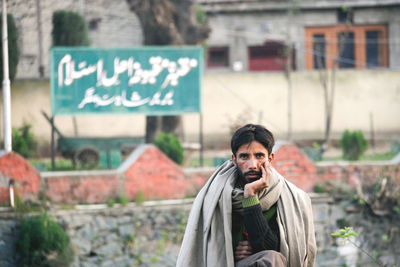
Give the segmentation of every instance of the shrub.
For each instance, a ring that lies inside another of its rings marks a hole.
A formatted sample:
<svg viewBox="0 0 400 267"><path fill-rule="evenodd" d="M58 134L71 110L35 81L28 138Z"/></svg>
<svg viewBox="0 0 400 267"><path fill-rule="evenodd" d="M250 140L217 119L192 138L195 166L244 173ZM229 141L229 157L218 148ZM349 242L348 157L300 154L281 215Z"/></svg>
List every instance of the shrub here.
<svg viewBox="0 0 400 267"><path fill-rule="evenodd" d="M155 139L154 144L162 151L171 159L177 163L182 164L184 157L184 150L178 138L176 138L173 134L169 134L161 132L159 136Z"/></svg>
<svg viewBox="0 0 400 267"><path fill-rule="evenodd" d="M37 143L36 139L33 133L31 133L31 127L28 123L24 122L22 126L19 128L13 128L12 135L12 148L14 152L16 152L22 156L26 158L33 156L36 153Z"/></svg>
<svg viewBox="0 0 400 267"><path fill-rule="evenodd" d="M360 131L355 131L351 132L347 129L343 134L341 139L340 142L342 149L343 153L343 157L348 160L358 160L368 148L368 142L364 137L363 133Z"/></svg>
<svg viewBox="0 0 400 267"><path fill-rule="evenodd" d="M63 10L54 12L52 20L53 26L52 34L53 46L88 46L90 43L88 35L88 29L87 24L83 16L76 12L70 11L66 11Z"/></svg>
<svg viewBox="0 0 400 267"><path fill-rule="evenodd" d="M117 202L123 206L127 206L125 205L129 204L129 200L124 194L122 195L121 195L117 198Z"/></svg>
<svg viewBox="0 0 400 267"><path fill-rule="evenodd" d="M141 190L139 190L135 200L135 203L138 205L140 205L145 201L143 193Z"/></svg>
<svg viewBox="0 0 400 267"><path fill-rule="evenodd" d="M205 25L207 22L207 16L205 11L201 5L199 4L195 4L195 10L196 18L196 22L202 25Z"/></svg>
<svg viewBox="0 0 400 267"><path fill-rule="evenodd" d="M30 217L22 219L18 239L16 245L17 250L21 256L21 266L66 266L73 261L73 254L70 245L70 239L68 235L55 220L48 216L47 213L43 213L35 217Z"/></svg>
<svg viewBox="0 0 400 267"><path fill-rule="evenodd" d="M19 57L18 38L18 33L16 25L13 17L11 14L7 14L7 20L8 46L9 74L9 78L12 82L14 79L16 74ZM3 44L4 43L0 42L0 64L0 80L3 81L3 52L2 54L3 48ZM2 36L2 22L0 22L0 36Z"/></svg>

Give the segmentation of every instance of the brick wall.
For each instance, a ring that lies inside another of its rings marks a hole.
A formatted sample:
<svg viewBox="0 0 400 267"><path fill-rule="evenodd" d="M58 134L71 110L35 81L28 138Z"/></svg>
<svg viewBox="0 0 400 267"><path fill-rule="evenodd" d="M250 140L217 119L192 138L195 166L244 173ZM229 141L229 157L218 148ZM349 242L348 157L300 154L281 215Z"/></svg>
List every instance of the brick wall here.
<svg viewBox="0 0 400 267"><path fill-rule="evenodd" d="M187 196L193 196L197 193L214 171L215 168L184 169L172 161L153 145L142 145L137 148L123 163L119 168L114 170L61 172L44 172L40 174L23 158L17 154L11 152L0 157L0 203L9 204L8 184L11 178L15 180L18 194L24 199L37 198L40 188L53 202L66 203L103 203L113 198L124 195L131 201L136 199L140 191L145 199L175 199ZM341 181L354 187L358 182L365 183L370 183L381 177L395 177L400 180L400 166L398 162L363 163L331 162L314 163L294 145L286 144L279 147L275 153L275 159L272 165L287 179L305 191L310 192L317 183L323 183L327 181Z"/></svg>
<svg viewBox="0 0 400 267"><path fill-rule="evenodd" d="M61 203L93 203L106 202L111 199L119 196L124 195L130 200L135 200L140 192L145 199L166 199L183 198L186 194L186 182L182 167L173 162L157 148L152 145L142 145L137 148L123 163L119 168L114 170L92 171L58 172L50 172L42 173L43 186L47 196L53 201Z"/></svg>
<svg viewBox="0 0 400 267"><path fill-rule="evenodd" d="M126 196L130 199L135 199L140 190L145 198L160 199L183 198L186 192L186 183L182 167L178 165L170 159L157 148L154 146L149 146L124 173L124 187Z"/></svg>
<svg viewBox="0 0 400 267"><path fill-rule="evenodd" d="M364 184L370 184L380 178L387 177L395 177L400 180L400 167L399 163L386 162L378 163L371 163L349 162L343 162L341 163L317 163L317 178L316 183L322 184L328 182L340 181L354 187L359 183Z"/></svg>
<svg viewBox="0 0 400 267"><path fill-rule="evenodd" d="M0 203L9 203L9 184L11 179L15 181L14 187L19 196L24 199L29 199L36 198L39 192L40 186L40 176L38 171L26 160L22 157L16 153L12 152L4 154L0 157Z"/></svg>
<svg viewBox="0 0 400 267"><path fill-rule="evenodd" d="M288 180L293 183L298 187L308 192L312 191L313 188L316 182L316 168L313 162L304 154L300 150L297 146L290 144L285 144L280 147L275 153L275 158L273 162L273 167Z"/></svg>
<svg viewBox="0 0 400 267"><path fill-rule="evenodd" d="M108 172L94 171L92 172L72 172L52 173L52 175L46 175L44 179L43 188L46 194L52 201L60 203L95 203L106 202L112 198L120 195L119 192L120 181L119 176L116 172Z"/></svg>

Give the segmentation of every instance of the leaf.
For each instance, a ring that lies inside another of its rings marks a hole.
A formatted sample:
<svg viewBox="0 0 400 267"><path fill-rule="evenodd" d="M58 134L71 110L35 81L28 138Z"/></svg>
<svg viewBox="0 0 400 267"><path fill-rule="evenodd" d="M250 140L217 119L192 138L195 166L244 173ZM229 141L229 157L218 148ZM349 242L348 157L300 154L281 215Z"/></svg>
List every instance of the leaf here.
<svg viewBox="0 0 400 267"><path fill-rule="evenodd" d="M347 234L350 236L351 236L360 237L358 236L360 235L355 232L352 231Z"/></svg>

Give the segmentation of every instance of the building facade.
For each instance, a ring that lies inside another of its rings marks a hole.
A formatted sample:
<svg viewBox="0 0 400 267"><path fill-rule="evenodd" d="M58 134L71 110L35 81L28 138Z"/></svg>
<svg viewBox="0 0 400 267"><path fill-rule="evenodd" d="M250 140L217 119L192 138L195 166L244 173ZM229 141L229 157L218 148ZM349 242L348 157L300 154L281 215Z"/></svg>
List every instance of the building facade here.
<svg viewBox="0 0 400 267"><path fill-rule="evenodd" d="M336 89L332 123L332 135L338 138L345 129L361 130L366 134L371 133L388 138L400 135L400 125L396 115L400 112L400 0L327 0L323 1L219 0L197 0L206 13L212 32L206 43L206 69L202 85L202 118L205 143L213 147L219 147L228 142L230 129L238 123L261 123L268 127L280 138L285 138L290 124L295 138L322 138L325 129L324 96L319 69L339 64L335 83ZM52 22L52 14L57 10L72 10L81 12L88 22L91 47L128 47L143 45L142 30L137 16L130 11L126 0L64 0L8 0L8 12L14 15L19 33L20 59L17 72L17 81L12 84L12 125L19 128L25 121L31 122L35 134L44 144L50 141L50 126L41 113L42 109L51 114L50 87L48 80L27 81L23 79L40 79L40 66L44 67L44 78L49 78ZM56 125L65 136L145 136L145 116L136 114L125 115L69 116L56 117ZM183 118L185 141L198 142L200 129L200 115L187 113ZM289 65L294 71L291 76L293 93L291 107L288 103L288 84L284 71ZM289 122L289 107L292 114Z"/></svg>
<svg viewBox="0 0 400 267"><path fill-rule="evenodd" d="M305 70L332 67L336 59L339 68L353 68L357 69L376 68L385 68L396 69L400 68L400 0L386 0L382 1L362 0L323 1L319 0L294 1L236 0L197 0L206 13L212 31L207 43L207 68L212 69L225 69L237 71L270 71L283 70L289 66L295 70ZM58 10L70 10L82 12L88 24L91 47L129 47L142 45L143 39L140 23L136 15L130 11L126 0L111 1L101 0L69 0L65 1L47 0L10 0L8 4L8 10L15 18L19 34L20 58L16 78L40 78L40 66L44 67L44 76L49 78L49 72L52 24L52 14Z"/></svg>
<svg viewBox="0 0 400 267"><path fill-rule="evenodd" d="M357 69L376 68L387 68L396 69L400 68L400 0L382 1L356 0L330 1L313 0L301 1L222 0L198 0L206 12L210 24L213 31L208 41L208 68L225 68L239 71L278 70L284 69L288 66L296 70L306 70L330 67L337 62L339 68L353 68Z"/></svg>
<svg viewBox="0 0 400 267"><path fill-rule="evenodd" d="M128 3L124 0L109 1L105 0L67 0L63 1L51 0L9 0L7 4L8 12L13 15L18 29L19 38L18 42L20 51L20 55L16 78L19 79L30 79L41 78L40 69L41 65L43 68L44 78L49 78L50 58L50 50L52 46L52 17L54 12L58 10L68 10L80 12L85 17L89 30L89 36L92 47L125 47L140 46L143 40L141 27L137 16L129 10Z"/></svg>

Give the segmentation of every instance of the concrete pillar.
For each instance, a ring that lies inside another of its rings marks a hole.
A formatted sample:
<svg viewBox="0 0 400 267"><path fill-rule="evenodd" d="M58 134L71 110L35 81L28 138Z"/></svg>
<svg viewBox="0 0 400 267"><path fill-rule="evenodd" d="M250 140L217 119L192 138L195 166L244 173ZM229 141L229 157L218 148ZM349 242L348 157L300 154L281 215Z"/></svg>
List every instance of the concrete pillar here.
<svg viewBox="0 0 400 267"><path fill-rule="evenodd" d="M230 57L231 67L233 70L240 71L247 71L248 69L248 53L246 35L245 31L246 31L245 27L239 26L234 29L234 31L233 42L231 43L230 52Z"/></svg>

